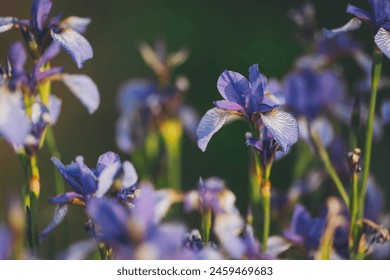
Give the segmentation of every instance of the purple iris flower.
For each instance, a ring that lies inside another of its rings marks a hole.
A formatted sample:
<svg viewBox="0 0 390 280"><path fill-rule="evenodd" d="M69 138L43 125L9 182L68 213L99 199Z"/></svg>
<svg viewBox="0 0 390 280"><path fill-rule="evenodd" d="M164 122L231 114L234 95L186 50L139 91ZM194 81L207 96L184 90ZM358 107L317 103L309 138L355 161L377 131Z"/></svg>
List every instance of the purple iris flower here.
<svg viewBox="0 0 390 280"><path fill-rule="evenodd" d="M214 102L215 107L206 112L199 124L197 129L198 143L198 147L204 152L212 136L222 127L229 117L234 116L239 116L245 118L252 124L256 124L265 125L285 153L298 140L298 127L295 118L291 115L275 108L279 105L271 104L266 97L265 92L267 80L265 76L259 72L257 63L249 67L249 81L239 73L225 70L218 79L217 87L224 100Z"/></svg>
<svg viewBox="0 0 390 280"><path fill-rule="evenodd" d="M133 166L130 162L126 161L122 163L118 155L112 152L107 152L99 157L97 164L96 169L92 169L85 165L83 157L81 156L76 157L75 161L65 166L57 158L52 157L53 162L67 183L72 187L74 191L61 194L49 200L56 204L53 219L40 235L40 240L42 240L63 220L67 213L68 209L68 204L75 204L85 206L93 197L102 198L111 188L116 193L116 197L119 202L127 206L131 206L133 201L137 195L137 184L138 176Z"/></svg>
<svg viewBox="0 0 390 280"><path fill-rule="evenodd" d="M33 3L31 13L31 20L21 20L14 17L0 17L0 32L4 32L13 28L20 28L21 31L27 42L31 43L33 52L37 59L42 54L43 54L50 44L53 41L60 46L72 57L78 68L82 67L86 60L93 58L93 50L90 44L80 33L85 32L87 26L90 22L90 18L70 17L63 19L61 15L49 18L49 16L52 6L52 0L35 0ZM48 42L47 38L52 38Z"/></svg>
<svg viewBox="0 0 390 280"><path fill-rule="evenodd" d="M347 7L346 12L355 16L348 23L341 27L336 29L330 30L325 30L325 34L328 36L333 36L339 33L345 32L358 29L361 25L362 22L369 24L372 28L375 36L374 40L377 46L386 56L390 58L390 2L387 0L368 0L371 10L369 11L359 8L350 4Z"/></svg>
<svg viewBox="0 0 390 280"><path fill-rule="evenodd" d="M125 207L114 200L102 199L103 200L93 199L88 205L87 210L95 226L97 239L106 243L115 250L112 256L118 258L143 259L179 259L192 257L189 251L182 249L182 237L185 232L185 228L182 224L161 223L161 219L168 209L161 205L166 203L162 201L159 193L153 190L152 186L146 185L140 186L141 192L140 196L135 202L135 206L131 208ZM164 207L165 211L161 211Z"/></svg>

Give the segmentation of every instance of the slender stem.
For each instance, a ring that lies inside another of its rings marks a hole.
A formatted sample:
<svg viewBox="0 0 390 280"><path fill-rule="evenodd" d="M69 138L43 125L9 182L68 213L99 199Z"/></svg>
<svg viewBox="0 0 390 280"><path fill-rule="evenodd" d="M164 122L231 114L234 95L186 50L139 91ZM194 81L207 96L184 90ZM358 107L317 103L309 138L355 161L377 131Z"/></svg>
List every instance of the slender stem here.
<svg viewBox="0 0 390 280"><path fill-rule="evenodd" d="M271 192L271 184L268 178L266 178L264 183L261 188L262 201L264 218L263 225L262 251L266 253L268 246L268 240L270 229L271 212L270 210L271 202L270 204Z"/></svg>
<svg viewBox="0 0 390 280"><path fill-rule="evenodd" d="M352 258L356 251L356 242L355 242L358 238L358 234L359 236L356 220L357 222L358 206L358 173L354 172L351 179L352 181L351 195L350 214L351 219L350 226L349 246L349 250L351 258Z"/></svg>
<svg viewBox="0 0 390 280"><path fill-rule="evenodd" d="M210 233L212 221L212 214L211 209L205 209L205 210L201 212L202 220L202 235L205 243L209 242Z"/></svg>
<svg viewBox="0 0 390 280"><path fill-rule="evenodd" d="M29 157L28 161L27 172L28 176L29 198L29 216L31 228L31 239L32 243L29 245L33 247L30 249L36 250L38 242L38 227L37 222L38 218L37 211L37 204L40 192L40 177L38 165L37 156L34 154Z"/></svg>
<svg viewBox="0 0 390 280"><path fill-rule="evenodd" d="M261 224L261 220L260 216L261 210L261 190L260 192L262 181L262 177L263 175L258 152L254 148L249 151L253 154L252 165L250 168L250 188L249 197L251 209L251 213L252 219L249 221L253 223L253 227L258 234L257 235L260 240L261 237L261 229L260 231Z"/></svg>
<svg viewBox="0 0 390 280"><path fill-rule="evenodd" d="M325 147L324 147L320 138L316 133L312 133L311 135L314 143L318 152L319 156L323 163L327 172L334 183L335 184L338 191L347 207L349 207L350 202L344 186L342 182L332 164L327 151Z"/></svg>
<svg viewBox="0 0 390 280"><path fill-rule="evenodd" d="M375 110L376 105L377 93L381 73L382 65L382 61L383 55L381 51L375 46L373 55L371 75L372 82L371 87L371 94L367 124L364 155L363 164L363 173L360 187L359 192L359 210L358 217L360 220L363 216L364 210L365 197L367 188L367 183L370 171L371 159L372 144Z"/></svg>
<svg viewBox="0 0 390 280"><path fill-rule="evenodd" d="M181 152L182 132L183 128L181 124L178 120L174 119L170 119L163 122L161 126L160 130L164 143L166 151L167 161L167 174L168 186L173 189L180 191L181 189Z"/></svg>
<svg viewBox="0 0 390 280"><path fill-rule="evenodd" d="M61 160L61 155L58 150L58 149L54 132L52 127L48 127L46 130L45 141L51 155ZM57 195L64 193L65 190L64 181L62 177L55 166L54 168L53 166L54 174L56 191Z"/></svg>

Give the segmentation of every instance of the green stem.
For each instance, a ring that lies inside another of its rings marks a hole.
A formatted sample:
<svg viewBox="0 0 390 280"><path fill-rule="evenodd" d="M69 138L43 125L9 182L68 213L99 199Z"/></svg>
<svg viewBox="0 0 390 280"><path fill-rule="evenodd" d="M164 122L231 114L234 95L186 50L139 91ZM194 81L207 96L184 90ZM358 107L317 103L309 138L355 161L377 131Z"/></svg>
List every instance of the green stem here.
<svg viewBox="0 0 390 280"><path fill-rule="evenodd" d="M211 226L212 222L212 214L211 209L206 209L201 213L202 219L202 235L205 243L209 242Z"/></svg>
<svg viewBox="0 0 390 280"><path fill-rule="evenodd" d="M381 51L375 46L372 63L372 70L371 77L372 81L371 90L371 94L367 124L364 155L363 162L363 173L359 191L359 209L358 218L361 219L363 215L364 209L364 205L368 179L370 171L371 159L372 146L373 132L375 112L377 93L381 73L382 65L382 61L383 55Z"/></svg>
<svg viewBox="0 0 390 280"><path fill-rule="evenodd" d="M253 155L252 165L250 168L250 190L249 197L251 209L251 218L249 223L253 224L253 227L258 234L257 235L260 241L261 235L261 220L260 216L261 210L261 194L262 172L262 168L261 168L259 155L255 149L251 149L250 151Z"/></svg>
<svg viewBox="0 0 390 280"><path fill-rule="evenodd" d="M321 140L319 136L315 133L312 133L311 136L314 143L318 152L319 156L323 163L328 174L333 181L336 186L337 189L347 207L349 208L350 202L344 186L336 171L333 166L329 157L328 153L323 145Z"/></svg>
<svg viewBox="0 0 390 280"><path fill-rule="evenodd" d="M265 183L261 188L262 201L264 218L263 225L262 251L266 253L268 246L268 240L270 229L271 212L270 210L271 202L270 204L271 193L270 188L271 190L271 185L269 180L268 177L265 181Z"/></svg>
<svg viewBox="0 0 390 280"><path fill-rule="evenodd" d="M58 150L58 149L54 132L52 127L48 127L46 130L45 142L48 148L51 155L52 156L57 158L61 161L61 155ZM56 195L63 194L65 190L64 182L62 177L58 171L56 167L53 167L54 173L56 191Z"/></svg>
<svg viewBox="0 0 390 280"><path fill-rule="evenodd" d="M356 225L357 225L358 204L358 173L354 172L352 176L352 186L351 193L350 198L351 196L350 214L351 220L350 224L350 228L349 247L350 257L353 258L357 248L356 249L356 244L355 240L358 240L358 236L359 234L358 229Z"/></svg>
<svg viewBox="0 0 390 280"><path fill-rule="evenodd" d="M38 165L37 156L34 154L29 157L28 162L27 171L28 177L29 199L29 219L30 223L31 242L30 246L32 250L37 250L38 240L38 227L37 222L38 218L37 211L37 204L40 192L40 177Z"/></svg>

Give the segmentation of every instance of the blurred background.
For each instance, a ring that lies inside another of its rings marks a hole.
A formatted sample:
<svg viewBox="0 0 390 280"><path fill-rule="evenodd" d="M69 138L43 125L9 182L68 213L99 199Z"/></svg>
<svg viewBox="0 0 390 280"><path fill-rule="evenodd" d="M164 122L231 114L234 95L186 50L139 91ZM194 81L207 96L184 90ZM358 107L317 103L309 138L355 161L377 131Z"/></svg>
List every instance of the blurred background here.
<svg viewBox="0 0 390 280"><path fill-rule="evenodd" d="M95 56L79 71L69 56L62 52L52 65L63 65L66 73L81 73L89 75L98 85L101 96L101 106L92 116L62 84L54 84L52 92L63 100L61 116L54 129L63 163L67 164L78 155L83 155L88 166L95 166L98 156L107 151L119 152L115 142L115 125L118 115L116 103L118 89L129 78L153 77L152 71L145 66L136 46L143 41L153 45L156 39L161 38L166 41L168 51L174 51L186 46L190 51L190 57L176 72L187 76L191 84L185 103L192 105L201 116L211 107L214 100L221 99L215 85L219 75L226 69L237 71L246 76L250 65L258 62L260 70L268 77L281 78L291 70L295 59L305 52L305 48L298 44L294 38L294 27L287 15L290 10L304 1L244 0L184 1L180 0L117 0L113 1L93 0L53 0L53 14L63 11L65 16L91 17L92 21L85 35L93 47ZM184 189L196 188L199 177L220 176L236 194L241 211L245 208L247 197L249 152L245 145L244 134L248 129L244 122L233 122L215 135L204 153L188 137L184 140L182 185ZM0 221L4 220L8 192L20 192L20 185L24 180L24 173L11 147L1 140L0 145ZM317 10L317 27L339 27L351 17L345 13L346 4L350 2L360 7L367 7L367 1L330 0L326 1L313 1ZM41 230L50 220L55 206L47 203L47 199L55 195L53 168L48 151L45 147L41 152L39 164L41 170L42 188L39 209ZM390 128L385 126L384 136L380 144L374 146L373 168L376 179L383 188L389 187L388 175L390 164ZM291 171L300 160L295 145L287 157L276 163L271 176L274 188L279 191L287 189L293 180ZM30 17L31 0L0 0L0 16ZM70 207L67 222L71 226L68 234L70 241L86 237L82 226L85 221L83 210L77 207ZM0 56L3 63L11 43L22 38L17 30L0 34ZM363 40L366 51L371 54L372 42L366 29L354 33L354 37ZM384 59L384 74L390 74L389 60ZM121 154L122 160L130 159L129 155Z"/></svg>

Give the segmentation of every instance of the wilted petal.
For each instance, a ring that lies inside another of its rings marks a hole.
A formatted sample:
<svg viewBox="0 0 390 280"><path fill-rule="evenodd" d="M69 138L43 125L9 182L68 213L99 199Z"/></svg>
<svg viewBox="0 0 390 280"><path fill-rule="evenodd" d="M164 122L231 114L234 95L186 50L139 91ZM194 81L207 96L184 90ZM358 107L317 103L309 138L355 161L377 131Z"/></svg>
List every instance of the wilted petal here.
<svg viewBox="0 0 390 280"><path fill-rule="evenodd" d="M40 31L42 31L44 22L46 21L50 12L52 7L52 3L51 0L35 0L32 7L32 23L35 28Z"/></svg>
<svg viewBox="0 0 390 280"><path fill-rule="evenodd" d="M11 17L0 17L0 33L5 32L9 30L14 26L14 22L15 18Z"/></svg>
<svg viewBox="0 0 390 280"><path fill-rule="evenodd" d="M18 146L24 144L25 139L31 129L31 125L22 108L22 93L18 92L10 92L4 87L0 87L0 135L6 139L9 143Z"/></svg>
<svg viewBox="0 0 390 280"><path fill-rule="evenodd" d="M51 29L51 35L54 40L70 55L75 62L78 68L82 68L85 62L93 57L93 50L90 44L81 34L76 31L72 29L64 29L57 32Z"/></svg>
<svg viewBox="0 0 390 280"><path fill-rule="evenodd" d="M100 97L98 89L96 85L91 78L85 75L75 74L76 75L66 74L61 75L61 76L64 83L81 102L88 110L90 114L94 113L99 106L100 102Z"/></svg>
<svg viewBox="0 0 390 280"><path fill-rule="evenodd" d="M382 121L384 124L388 124L390 121L390 99L386 99L388 100L383 101L381 107L381 113Z"/></svg>
<svg viewBox="0 0 390 280"><path fill-rule="evenodd" d="M98 180L99 180L98 185L98 187L95 193L96 197L100 198L104 196L113 184L115 177L119 170L120 166L120 162L115 162L115 163L103 169L100 173Z"/></svg>
<svg viewBox="0 0 390 280"><path fill-rule="evenodd" d="M245 77L239 73L225 70L218 79L217 83L217 87L222 97L227 100L233 102L240 104L244 106L245 104L245 97L249 94L250 90L249 83Z"/></svg>
<svg viewBox="0 0 390 280"><path fill-rule="evenodd" d="M298 138L298 125L296 120L293 116L286 112L274 109L274 110L261 114L261 118L264 124L268 129L271 133L275 140L281 145L283 152L287 153L290 147L297 142Z"/></svg>
<svg viewBox="0 0 390 280"><path fill-rule="evenodd" d="M39 242L42 242L44 238L56 228L63 220L66 216L68 212L68 205L64 204L65 205L56 205L53 217L50 223L49 224L42 232L39 236Z"/></svg>
<svg viewBox="0 0 390 280"><path fill-rule="evenodd" d="M90 18L86 18L74 16L71 16L66 18L60 22L59 27L63 29L69 28L74 30L80 33L85 33L87 26L90 24L91 20Z"/></svg>
<svg viewBox="0 0 390 280"><path fill-rule="evenodd" d="M375 42L378 47L383 53L383 54L389 58L390 58L390 31L389 31L384 28L380 28L375 36Z"/></svg>
<svg viewBox="0 0 390 280"><path fill-rule="evenodd" d="M372 23L373 21L372 15L367 11L350 4L348 4L347 7L346 12L355 16L361 20L362 20L368 23Z"/></svg>
<svg viewBox="0 0 390 280"><path fill-rule="evenodd" d="M199 124L197 129L198 147L203 151L205 151L208 144L211 138L217 131L221 129L221 128L225 122L227 117L230 113L227 111L221 110L217 108L213 108L206 112L206 113L202 118Z"/></svg>
<svg viewBox="0 0 390 280"><path fill-rule="evenodd" d="M123 188L127 188L132 186L137 182L138 178L138 176L134 167L133 164L128 161L125 161L122 166L123 170L123 180L122 185L123 183Z"/></svg>
<svg viewBox="0 0 390 280"><path fill-rule="evenodd" d="M324 32L325 37L330 38L331 38L341 33L342 33L355 30L359 28L361 28L360 27L362 23L360 19L358 18L353 18L344 25L338 28L330 30L326 29L323 30Z"/></svg>
<svg viewBox="0 0 390 280"><path fill-rule="evenodd" d="M106 168L117 163L120 163L120 158L118 154L109 151L99 156L97 164L97 169L96 167L97 174L99 174Z"/></svg>

